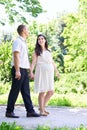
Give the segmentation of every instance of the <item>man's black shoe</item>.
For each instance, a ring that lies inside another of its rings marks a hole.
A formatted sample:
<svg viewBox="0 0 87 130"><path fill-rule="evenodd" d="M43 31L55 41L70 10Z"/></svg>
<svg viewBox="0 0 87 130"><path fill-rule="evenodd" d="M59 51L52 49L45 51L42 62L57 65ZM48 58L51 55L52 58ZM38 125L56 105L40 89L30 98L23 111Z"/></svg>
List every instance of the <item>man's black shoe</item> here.
<svg viewBox="0 0 87 130"><path fill-rule="evenodd" d="M9 118L19 118L19 116L17 116L12 112L8 113L7 111L5 115L5 116Z"/></svg>
<svg viewBox="0 0 87 130"><path fill-rule="evenodd" d="M27 115L25 116L30 117L40 117L40 114L36 113L37 112L33 112L31 113L27 112Z"/></svg>

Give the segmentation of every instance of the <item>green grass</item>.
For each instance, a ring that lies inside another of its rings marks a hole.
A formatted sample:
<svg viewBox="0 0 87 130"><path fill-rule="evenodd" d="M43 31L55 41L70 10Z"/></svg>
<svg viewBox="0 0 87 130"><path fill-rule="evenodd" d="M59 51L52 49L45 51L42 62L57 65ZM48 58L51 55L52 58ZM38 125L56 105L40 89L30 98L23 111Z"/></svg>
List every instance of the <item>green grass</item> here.
<svg viewBox="0 0 87 130"><path fill-rule="evenodd" d="M35 129L33 130L87 130L87 127L83 127L85 126L81 124L79 127L75 128L68 127L64 126L66 127L62 127L56 128L58 127L54 128L51 128L47 126L39 126Z"/></svg>
<svg viewBox="0 0 87 130"><path fill-rule="evenodd" d="M0 124L0 130L87 130L87 126L86 128L85 126L81 124L80 126L76 128L66 127L62 127L56 128L58 127L54 128L50 128L49 126L39 126L39 124L36 128L32 128L26 129L23 127L16 124L16 122L11 123L3 122Z"/></svg>
<svg viewBox="0 0 87 130"><path fill-rule="evenodd" d="M71 93L67 94L54 94L54 95L49 102L49 105L54 106L64 106L77 107L87 107L87 95L85 94L76 94Z"/></svg>
<svg viewBox="0 0 87 130"><path fill-rule="evenodd" d="M71 93L67 94L57 94L55 92L53 96L48 103L49 106L63 106L78 107L87 107L87 94L75 94ZM0 95L0 104L4 105L8 104L7 103L8 94L3 94L5 95ZM32 100L34 105L37 106L38 106L38 95L34 93L31 93ZM16 102L16 104L23 104L23 101L20 93L19 96Z"/></svg>

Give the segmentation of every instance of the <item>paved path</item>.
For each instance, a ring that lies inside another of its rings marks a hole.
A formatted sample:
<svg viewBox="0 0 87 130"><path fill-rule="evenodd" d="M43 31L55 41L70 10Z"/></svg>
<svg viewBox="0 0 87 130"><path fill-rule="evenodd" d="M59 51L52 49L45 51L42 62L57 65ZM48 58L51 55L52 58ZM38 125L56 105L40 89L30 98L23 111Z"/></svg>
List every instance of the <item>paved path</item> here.
<svg viewBox="0 0 87 130"><path fill-rule="evenodd" d="M63 107L47 107L47 109L50 113L51 114L46 117L41 117L43 116L39 117L35 118L36 117L27 118L26 116L26 112L24 106L17 106L15 107L15 111L16 115L18 115L21 117L17 119L7 118L3 115L5 115L6 106L0 106L0 124L5 121L6 122L14 122L14 121L19 125L23 126L27 129L30 130L31 127L33 129L31 130L35 130L35 128L39 125L45 125L51 127L49 128L60 127L65 127L63 126L72 127L79 127L82 123L85 126L87 126L87 109L85 108L79 108ZM35 109L38 113L38 108L36 107L35 108Z"/></svg>

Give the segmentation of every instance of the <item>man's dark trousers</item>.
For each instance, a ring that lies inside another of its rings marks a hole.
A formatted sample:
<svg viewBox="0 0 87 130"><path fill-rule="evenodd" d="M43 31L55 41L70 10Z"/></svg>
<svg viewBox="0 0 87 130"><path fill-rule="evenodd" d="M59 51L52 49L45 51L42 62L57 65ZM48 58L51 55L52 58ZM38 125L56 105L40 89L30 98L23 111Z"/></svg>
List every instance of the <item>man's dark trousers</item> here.
<svg viewBox="0 0 87 130"><path fill-rule="evenodd" d="M19 80L15 78L15 69L16 68L12 67L12 84L8 99L7 107L7 111L5 112L9 112L7 113L15 111L14 110L14 106L18 96L19 92L21 92L24 103L26 110L26 111L32 113L30 112L34 112L34 111L31 99L30 93L29 78L28 74L27 69L24 69L20 68L21 75L21 79Z"/></svg>

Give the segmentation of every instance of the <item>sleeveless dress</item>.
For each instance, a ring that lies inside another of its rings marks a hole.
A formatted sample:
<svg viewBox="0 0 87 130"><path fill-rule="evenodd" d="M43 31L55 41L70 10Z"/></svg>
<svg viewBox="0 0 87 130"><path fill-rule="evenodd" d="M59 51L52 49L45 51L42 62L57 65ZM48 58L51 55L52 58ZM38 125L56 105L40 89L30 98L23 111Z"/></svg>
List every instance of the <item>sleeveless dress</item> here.
<svg viewBox="0 0 87 130"><path fill-rule="evenodd" d="M54 90L54 65L53 67L51 52L47 50L43 51L43 53L39 56L38 56L37 60L35 73L34 82L34 88L35 92L46 92L52 90Z"/></svg>

